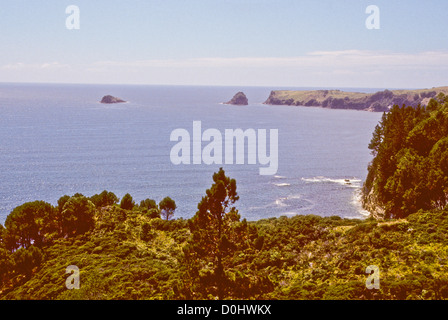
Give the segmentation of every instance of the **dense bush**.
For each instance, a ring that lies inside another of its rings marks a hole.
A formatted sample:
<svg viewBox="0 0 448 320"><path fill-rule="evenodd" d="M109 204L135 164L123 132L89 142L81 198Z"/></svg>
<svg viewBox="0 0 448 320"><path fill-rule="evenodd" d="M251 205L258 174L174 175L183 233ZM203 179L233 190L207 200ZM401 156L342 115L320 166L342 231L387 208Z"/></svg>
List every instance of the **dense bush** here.
<svg viewBox="0 0 448 320"><path fill-rule="evenodd" d="M372 151L374 158L369 166L369 170L363 191L363 200L365 207L374 212L379 206L385 210L379 215L383 218L402 218L419 210L444 209L448 203L448 98L440 95L437 100L431 100L427 108L402 107L394 106L389 112L384 114L380 123L376 128L369 147Z"/></svg>
<svg viewBox="0 0 448 320"><path fill-rule="evenodd" d="M402 219L376 220L372 218L362 220L325 217L314 215L272 218L251 222L241 220L235 208L225 206L227 195L237 200L236 183L221 172L214 176L214 183L200 203L197 215L192 219L168 220L149 214L146 207L134 206L129 211L116 204L98 208L87 198L79 194L64 199L62 212L43 202L32 203L16 208L5 228L0 227L0 299L215 299L219 297L231 299L448 299L448 211L436 209L418 211ZM66 290L66 268L70 265L79 266L81 273L80 290ZM380 271L380 289L366 289L366 266L377 265ZM16 233L19 217L27 217L28 226L23 226L23 233ZM47 214L55 219L38 220ZM221 237L217 237L219 225L221 229Z"/></svg>

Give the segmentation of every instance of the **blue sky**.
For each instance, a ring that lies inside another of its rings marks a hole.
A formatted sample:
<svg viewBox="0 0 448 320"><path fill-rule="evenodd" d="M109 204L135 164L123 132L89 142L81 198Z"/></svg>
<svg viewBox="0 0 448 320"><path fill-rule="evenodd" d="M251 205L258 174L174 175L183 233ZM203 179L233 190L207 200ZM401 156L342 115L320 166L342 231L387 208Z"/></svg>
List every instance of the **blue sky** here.
<svg viewBox="0 0 448 320"><path fill-rule="evenodd" d="M262 85L266 86L412 88L418 88L448 85L448 18L448 0L413 1L313 0L188 0L141 1L95 0L44 0L40 1L18 0L2 0L0 14L0 82L114 83L135 84L228 85ZM69 30L65 27L66 9L71 4L80 8L80 30ZM370 30L365 27L366 9L370 5L376 5L380 10L380 30Z"/></svg>

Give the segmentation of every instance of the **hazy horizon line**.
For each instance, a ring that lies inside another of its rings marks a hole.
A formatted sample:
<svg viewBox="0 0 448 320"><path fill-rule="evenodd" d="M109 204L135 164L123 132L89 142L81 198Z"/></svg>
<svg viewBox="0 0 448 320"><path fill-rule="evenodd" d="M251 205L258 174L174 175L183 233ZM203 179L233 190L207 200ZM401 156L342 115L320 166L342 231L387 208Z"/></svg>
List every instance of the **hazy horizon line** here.
<svg viewBox="0 0 448 320"><path fill-rule="evenodd" d="M370 87L362 86L364 87L350 86L298 86L290 85L292 86L278 85L231 85L221 84L223 85L215 84L169 84L161 83L157 84L151 83L122 83L78 82L57 82L45 81L41 82L19 81L0 81L0 85L14 85L18 84L29 85L68 85L91 86L158 86L171 87L219 87L236 88L240 87L245 88L269 88L273 87L286 88L295 88L303 90L309 89L311 90L352 89L367 89L390 90L428 90L443 87L448 87L448 83L446 86L418 87ZM283 90L281 89L272 89L275 90Z"/></svg>

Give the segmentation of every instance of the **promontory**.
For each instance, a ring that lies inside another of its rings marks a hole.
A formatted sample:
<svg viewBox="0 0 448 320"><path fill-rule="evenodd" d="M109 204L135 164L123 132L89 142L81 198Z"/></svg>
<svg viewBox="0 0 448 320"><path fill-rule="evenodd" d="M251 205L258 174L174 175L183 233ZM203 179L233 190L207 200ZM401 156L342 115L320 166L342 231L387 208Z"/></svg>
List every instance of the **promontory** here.
<svg viewBox="0 0 448 320"><path fill-rule="evenodd" d="M437 87L430 89L404 90L389 90L379 91L375 93L350 92L339 90L283 90L271 91L270 95L264 104L271 105L283 105L321 107L335 109L350 109L372 111L382 112L387 111L394 105L400 106L404 104L409 106L426 105L429 103L430 99L435 97L440 93L448 94L448 86L443 87Z"/></svg>

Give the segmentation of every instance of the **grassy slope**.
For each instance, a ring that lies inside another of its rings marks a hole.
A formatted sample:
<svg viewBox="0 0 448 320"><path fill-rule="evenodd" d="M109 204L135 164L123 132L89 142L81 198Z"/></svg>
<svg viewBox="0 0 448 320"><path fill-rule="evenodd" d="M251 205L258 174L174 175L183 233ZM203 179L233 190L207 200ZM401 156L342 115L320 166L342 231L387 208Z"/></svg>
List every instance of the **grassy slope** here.
<svg viewBox="0 0 448 320"><path fill-rule="evenodd" d="M421 212L402 220L379 222L370 219L365 221L342 219L337 217L323 218L316 216L303 216L274 218L253 222L265 239L262 249L256 252L234 252L234 259L243 273L246 269L261 275L268 275L273 287L268 290L251 298L278 299L410 299L448 298L448 212ZM0 298L7 299L178 299L183 298L178 289L183 287L184 279L182 261L182 248L190 234L185 220L176 220L165 222L158 219L151 219L140 213L110 208L102 212L93 231L77 238L59 240L45 250L45 260L29 279L19 275L2 290ZM76 265L81 269L80 290L66 290L65 285L65 268L69 265ZM366 275L365 270L368 265L377 265L380 269L380 290L369 290L365 288ZM142 227L145 223L151 226L150 232L142 238Z"/></svg>

